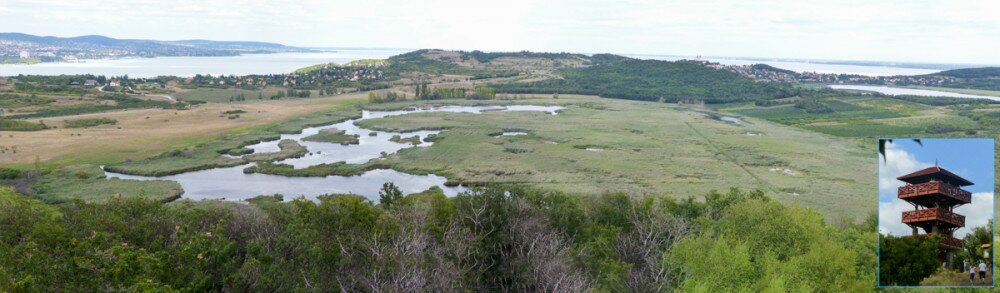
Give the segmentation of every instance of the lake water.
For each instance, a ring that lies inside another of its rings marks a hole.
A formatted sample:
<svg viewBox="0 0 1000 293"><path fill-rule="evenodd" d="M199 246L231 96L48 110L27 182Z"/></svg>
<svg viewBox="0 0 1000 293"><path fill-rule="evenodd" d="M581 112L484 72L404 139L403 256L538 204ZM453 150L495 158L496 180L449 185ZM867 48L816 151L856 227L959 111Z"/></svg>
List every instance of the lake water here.
<svg viewBox="0 0 1000 293"><path fill-rule="evenodd" d="M268 74L288 73L300 68L312 65L333 62L340 64L362 59L382 59L407 52L407 50L393 49L336 49L336 52L255 54L236 56L204 57L167 57L145 58L100 59L71 62L44 63L28 65L0 65L0 76L31 75L91 74L113 76L129 75L131 77L154 77L162 75L171 75L185 77L197 74L227 75Z"/></svg>
<svg viewBox="0 0 1000 293"><path fill-rule="evenodd" d="M257 54L217 57L173 57L102 59L73 62L47 63L28 65L0 65L0 76L11 76L21 74L34 75L89 74L112 76L128 75L132 77L153 77L161 75L190 76L197 74L228 75L287 73L306 66L331 62L344 63L361 59L383 59L410 51L405 49L330 49L335 52ZM937 72L941 70L887 66L873 66L820 63L799 61L755 60L732 58L708 58L704 60L730 65L766 64L779 68L800 72L808 72L846 74L857 74L870 76L919 75ZM674 61L682 59L694 59L690 57L656 55L626 55L635 58Z"/></svg>
<svg viewBox="0 0 1000 293"><path fill-rule="evenodd" d="M183 197L191 199L216 199L241 200L260 195L283 194L288 199L301 196L314 200L319 195L337 193L349 193L358 194L377 201L378 192L384 182L394 182L405 194L423 191L433 186L440 186L448 196L453 196L466 189L460 186L454 187L445 186L446 178L438 175L413 175L391 170L372 170L358 176L294 177L261 174L244 174L242 170L251 165L206 170L161 177L148 177L106 172L108 178L140 180L176 180L185 191ZM402 133L376 131L360 128L354 122L362 120L424 112L446 112L479 114L485 111L539 111L555 115L563 107L553 106L451 106L390 111L364 111L361 118L323 126L306 128L301 133L281 135L281 139L247 146L257 152L274 152L279 150L277 142L286 139L295 140L307 148L310 154L300 158L287 159L279 162L302 168L309 166L343 161L352 164L361 164L381 157L382 153L391 154L405 148L430 146L432 142L422 142L417 146L407 143L396 143L388 140L394 135L409 137L416 135L422 139L441 131L421 131ZM301 141L306 137L328 128L336 128L350 134L359 134L359 145ZM375 131L375 136L368 135Z"/></svg>
<svg viewBox="0 0 1000 293"><path fill-rule="evenodd" d="M810 72L830 74L854 74L868 76L918 75L929 74L942 71L935 69L913 68L890 66L878 66L856 65L822 63L799 61L759 60L753 60L733 58L702 58L701 60L715 62L726 65L742 65L765 64L778 68L799 72ZM695 59L691 57L654 55L627 55L635 58L674 61L684 59Z"/></svg>
<svg viewBox="0 0 1000 293"><path fill-rule="evenodd" d="M993 96L975 95L940 91L919 89L903 88L884 86L858 85L841 85L829 85L829 87L834 89L849 90L871 91L889 95L909 95L920 96L943 97L966 98L970 98L987 99L1000 101L1000 97Z"/></svg>

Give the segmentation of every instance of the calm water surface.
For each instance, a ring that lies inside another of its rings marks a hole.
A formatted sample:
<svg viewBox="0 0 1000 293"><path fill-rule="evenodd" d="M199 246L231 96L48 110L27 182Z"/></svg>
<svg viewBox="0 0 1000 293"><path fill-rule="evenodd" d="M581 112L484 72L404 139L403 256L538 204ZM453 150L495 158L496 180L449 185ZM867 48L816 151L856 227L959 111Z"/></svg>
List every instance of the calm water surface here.
<svg viewBox="0 0 1000 293"><path fill-rule="evenodd" d="M143 58L100 59L71 62L43 63L28 65L0 65L0 76L35 75L89 74L111 76L127 75L131 77L154 77L162 75L171 75L185 77L200 74L224 75L271 74L287 73L306 66L334 62L340 64L362 59L383 59L406 52L405 50L379 49L339 49L333 52L298 53L252 54L237 56L203 57L167 57Z"/></svg>
<svg viewBox="0 0 1000 293"><path fill-rule="evenodd" d="M413 175L391 170L373 170L358 176L296 177L259 174L245 174L241 171L252 164L241 166L206 170L161 177L148 177L106 172L108 178L143 180L173 180L179 182L185 192L182 197L192 199L216 199L241 200L259 195L282 194L288 199L300 196L312 199L321 194L342 193L358 194L377 201L378 191L384 182L393 182L405 193L416 193L434 186L440 186L448 196L454 196L466 188L443 186L448 179L433 174L425 175ZM451 106L391 111L364 111L361 118L323 126L306 128L301 133L281 135L281 139L247 146L261 153L278 151L277 142L284 139L295 140L310 150L310 154L301 158L287 159L279 162L302 168L309 166L343 161L352 164L361 164L381 157L382 153L391 154L405 148L431 146L431 142L423 142L419 145L396 143L388 140L394 135L409 137L416 135L422 139L441 131L420 131L403 133L376 131L361 128L355 125L356 121L423 112L447 112L479 114L485 111L537 111L554 115L563 108L558 106ZM302 141L302 138L315 134L326 128L337 128L349 134L359 134L359 144L355 145ZM372 132L376 132L376 136L368 136Z"/></svg>
<svg viewBox="0 0 1000 293"><path fill-rule="evenodd" d="M919 89L903 88L884 86L858 85L829 85L829 87L834 89L851 90L870 91L890 95L909 95L920 96L943 97L966 98L970 98L987 99L1000 101L1000 97L992 96L976 95L948 92L931 90Z"/></svg>

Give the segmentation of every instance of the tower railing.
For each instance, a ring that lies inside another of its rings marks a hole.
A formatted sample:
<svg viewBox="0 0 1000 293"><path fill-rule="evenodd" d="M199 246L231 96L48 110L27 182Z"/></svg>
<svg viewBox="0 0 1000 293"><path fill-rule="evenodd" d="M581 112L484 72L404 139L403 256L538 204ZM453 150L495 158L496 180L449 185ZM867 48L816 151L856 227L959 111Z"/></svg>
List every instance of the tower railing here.
<svg viewBox="0 0 1000 293"><path fill-rule="evenodd" d="M942 235L941 241L941 245L953 247L957 248L961 248L962 246L962 241L959 239L950 236Z"/></svg>
<svg viewBox="0 0 1000 293"><path fill-rule="evenodd" d="M898 198L903 199L926 195L939 194L956 199L957 200L964 203L971 203L971 193L960 188L944 182L936 181L917 184L908 184L898 188Z"/></svg>
<svg viewBox="0 0 1000 293"><path fill-rule="evenodd" d="M926 209L911 211L904 211L902 214L902 223L913 223L927 221L935 221L946 222L959 227L964 227L965 223L965 216L951 212L942 208L930 208Z"/></svg>

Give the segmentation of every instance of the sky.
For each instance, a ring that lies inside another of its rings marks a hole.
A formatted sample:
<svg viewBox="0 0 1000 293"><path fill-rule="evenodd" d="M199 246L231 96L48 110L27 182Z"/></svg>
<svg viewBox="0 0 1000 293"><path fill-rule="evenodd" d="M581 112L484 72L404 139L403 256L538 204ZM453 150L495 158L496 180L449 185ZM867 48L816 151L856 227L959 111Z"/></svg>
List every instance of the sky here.
<svg viewBox="0 0 1000 293"><path fill-rule="evenodd" d="M643 54L881 61L933 63L1000 64L1000 16L1000 1L853 0L823 1L759 0L755 1L595 0L521 0L487 1L452 0L438 1L400 0L343 1L339 0L215 0L156 0L83 2L74 0L0 0L0 31L59 36L101 34L109 37L165 40L194 39L265 41L297 46L330 47L428 48L498 51L526 50L589 53Z"/></svg>
<svg viewBox="0 0 1000 293"><path fill-rule="evenodd" d="M922 139L920 145L910 139L896 139L887 144L885 156L879 156L879 232L900 236L911 235L911 229L901 222L901 213L913 209L912 205L897 198L898 188L905 183L894 178L936 165L975 183L962 188L972 193L972 203L955 208L955 212L966 216L966 226L957 230L954 235L960 239L968 233L971 227L985 226L994 216L994 139Z"/></svg>

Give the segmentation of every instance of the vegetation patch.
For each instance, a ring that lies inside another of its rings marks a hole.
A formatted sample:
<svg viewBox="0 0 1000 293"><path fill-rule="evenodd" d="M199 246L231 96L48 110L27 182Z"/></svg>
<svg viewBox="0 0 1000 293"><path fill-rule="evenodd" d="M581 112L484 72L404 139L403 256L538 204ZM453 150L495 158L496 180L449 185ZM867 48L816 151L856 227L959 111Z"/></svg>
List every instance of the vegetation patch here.
<svg viewBox="0 0 1000 293"><path fill-rule="evenodd" d="M81 119L65 120L63 125L67 128L86 128L98 126L103 125L115 125L118 121L114 119L106 118L84 118L86 119Z"/></svg>
<svg viewBox="0 0 1000 293"><path fill-rule="evenodd" d="M388 140L396 143L418 145L422 142L421 141L419 136L415 135L411 137L405 137L405 138L399 135L394 135Z"/></svg>
<svg viewBox="0 0 1000 293"><path fill-rule="evenodd" d="M4 93L0 93L0 108L7 109L12 109L33 106L47 105L55 101L54 99L46 97L40 97L36 95L23 95Z"/></svg>
<svg viewBox="0 0 1000 293"><path fill-rule="evenodd" d="M281 151L269 153L257 153L248 155L244 157L247 161L271 161L302 157L308 153L308 149L297 142L289 139L286 139L279 142L278 146Z"/></svg>
<svg viewBox="0 0 1000 293"><path fill-rule="evenodd" d="M38 123L26 121L18 120L6 119L0 118L0 131L36 131L43 130L49 128L43 123Z"/></svg>
<svg viewBox="0 0 1000 293"><path fill-rule="evenodd" d="M358 144L359 142L359 135L350 135L346 134L346 131L337 129L322 129L316 134L303 138L304 141L306 141L336 143L343 145Z"/></svg>
<svg viewBox="0 0 1000 293"><path fill-rule="evenodd" d="M365 172L379 168L373 165L367 165L351 164L341 161L342 162L328 163L315 165L299 169L295 169L293 165L267 162L257 162L256 165L244 169L244 173L250 174L254 173L298 177L315 177L338 176L352 176L361 175Z"/></svg>
<svg viewBox="0 0 1000 293"><path fill-rule="evenodd" d="M75 165L61 168L43 176L36 182L34 189L38 197L49 203L56 203L65 202L77 199L87 202L105 202L115 198L140 198L164 202L172 201L180 197L183 192L182 188L177 182L164 180L137 180L107 179L103 170L96 166L90 165Z"/></svg>

